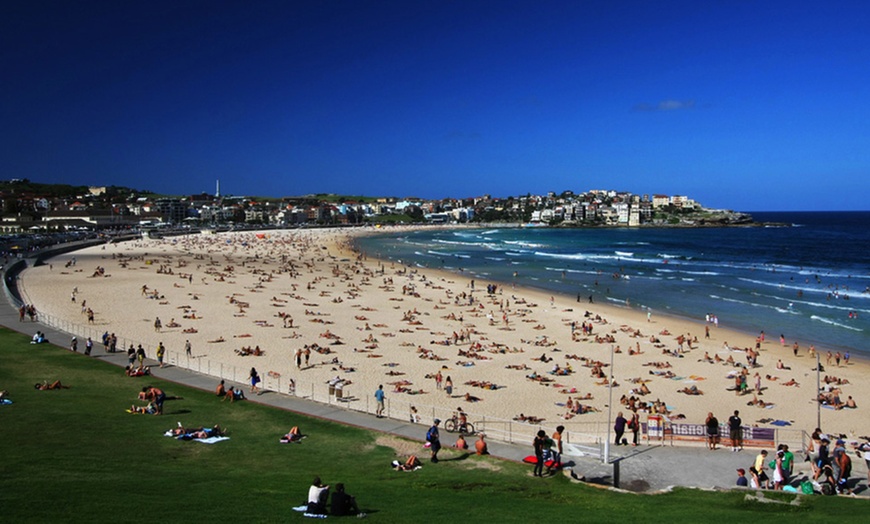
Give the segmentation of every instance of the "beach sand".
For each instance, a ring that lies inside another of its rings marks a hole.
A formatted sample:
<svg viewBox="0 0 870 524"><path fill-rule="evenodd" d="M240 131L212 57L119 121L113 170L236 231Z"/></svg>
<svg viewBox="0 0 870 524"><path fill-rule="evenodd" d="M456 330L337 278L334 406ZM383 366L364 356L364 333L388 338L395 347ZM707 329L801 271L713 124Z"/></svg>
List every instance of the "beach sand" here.
<svg viewBox="0 0 870 524"><path fill-rule="evenodd" d="M287 392L291 378L297 395L326 400L327 382L337 375L349 381L342 394L373 413L375 389L383 383L391 417L407 420L411 404L416 406L424 425L461 407L473 422L485 421L487 432L536 430L539 424L548 429L563 423L575 441L607 431L608 377L612 347L621 350L614 355L613 415L629 412L618 400L645 384L651 393L637 397L644 402L659 401L669 409L673 421L702 424L710 411L723 423L738 409L745 425L768 427L776 420L790 422L786 429L812 431L817 418L815 361L802 346L795 358L791 348L768 336L748 377L749 394L739 395L732 389L739 368L726 362L747 363L745 348L755 348L757 336L711 325L706 339L705 323L598 304L506 285L487 293L488 282L472 281L463 276L376 260L351 251L351 235L364 233L345 230L301 230L260 233L206 234L108 244L61 255L22 273L20 286L25 300L53 319L88 327L94 338L96 354L103 351L101 333L116 333L120 345L142 344L151 360L160 341L167 347L167 361L245 384L251 367L257 368L266 388ZM854 439L870 433L870 418L863 414L870 396L866 361L826 365L827 348L818 348L826 374L847 380L840 398L854 397L858 409L821 409L822 429ZM566 401L589 396L579 402L596 410L566 418ZM308 366L296 367L295 352L314 345ZM436 387L436 372L454 383L452 395ZM260 347L261 356L239 356L238 350ZM679 334L696 341L677 352ZM595 360L601 362L605 378L592 377ZM691 396L678 391L694 385L704 394ZM581 336L583 323L592 324L592 335ZM185 340L191 341L192 359L184 354ZM771 407L746 405L756 397ZM760 378L762 394L755 396L756 372ZM569 374L550 374L556 365ZM522 413L531 423L513 421ZM94 312L93 323L88 323L87 308ZM649 363L664 363L668 368L655 368ZM673 379L654 373L673 372ZM467 337L454 345L454 335ZM469 384L473 380L496 389Z"/></svg>

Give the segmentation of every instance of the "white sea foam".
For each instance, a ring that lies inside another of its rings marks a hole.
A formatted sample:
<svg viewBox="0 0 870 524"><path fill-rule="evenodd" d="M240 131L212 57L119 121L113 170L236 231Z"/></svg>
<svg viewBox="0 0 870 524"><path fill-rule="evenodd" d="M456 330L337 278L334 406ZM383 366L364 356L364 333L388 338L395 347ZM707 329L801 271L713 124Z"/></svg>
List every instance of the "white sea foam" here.
<svg viewBox="0 0 870 524"><path fill-rule="evenodd" d="M526 241L520 241L522 240L512 241L506 240L502 243L510 245L518 245L523 247L536 248L540 248L547 246L544 244L537 243Z"/></svg>
<svg viewBox="0 0 870 524"><path fill-rule="evenodd" d="M815 315L811 315L810 319L818 321L841 328L858 332L863 332L864 330L856 327L843 324L837 322L826 318Z"/></svg>

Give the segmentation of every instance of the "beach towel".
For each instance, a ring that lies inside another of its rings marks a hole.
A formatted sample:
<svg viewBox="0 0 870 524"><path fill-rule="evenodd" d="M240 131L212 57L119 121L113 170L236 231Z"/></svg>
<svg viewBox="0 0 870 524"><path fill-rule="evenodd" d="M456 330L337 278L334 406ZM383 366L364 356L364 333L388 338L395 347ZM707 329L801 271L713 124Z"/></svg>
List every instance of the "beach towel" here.
<svg viewBox="0 0 870 524"><path fill-rule="evenodd" d="M199 438L191 438L189 434L179 435L173 435L171 430L167 430L164 434L164 436L176 438L178 440L183 440L188 441L192 440L206 444L213 444L225 440L229 440L229 437L223 436L218 437L216 436L203 439Z"/></svg>
<svg viewBox="0 0 870 524"><path fill-rule="evenodd" d="M561 467L561 463L555 461L550 459L544 461L544 466L548 468L557 468ZM529 455L523 459L523 462L531 464L537 464L537 458L533 455Z"/></svg>
<svg viewBox="0 0 870 524"><path fill-rule="evenodd" d="M323 519L327 518L327 514L320 514L308 513L308 504L300 506L294 507L292 509L298 512L302 512L304 517L313 518L319 518Z"/></svg>
<svg viewBox="0 0 870 524"><path fill-rule="evenodd" d="M223 436L219 437L211 437L204 439L191 439L205 444L213 444L221 441L228 440L229 440L229 437Z"/></svg>
<svg viewBox="0 0 870 524"><path fill-rule="evenodd" d="M790 426L791 422L786 421L782 420L776 420L770 423L773 425L778 426Z"/></svg>

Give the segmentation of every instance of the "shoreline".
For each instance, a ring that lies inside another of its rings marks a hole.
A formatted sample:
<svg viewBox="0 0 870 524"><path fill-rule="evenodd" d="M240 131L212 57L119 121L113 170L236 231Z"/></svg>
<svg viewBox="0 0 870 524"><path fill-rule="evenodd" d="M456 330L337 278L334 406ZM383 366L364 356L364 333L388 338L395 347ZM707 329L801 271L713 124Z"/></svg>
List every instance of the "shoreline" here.
<svg viewBox="0 0 870 524"><path fill-rule="evenodd" d="M752 347L755 336L725 328L711 328L711 340L703 339L704 324L656 313L647 321L645 314L609 304L575 303L573 297L549 294L540 290L498 284L501 291L491 296L479 289L494 281L479 282L472 293L468 277L443 270L404 267L391 261L367 258L355 262L347 229L270 233L276 244L249 233L138 241L99 247L54 257L46 263L61 266L75 256L82 270L63 273L47 265L29 269L21 276L27 297L42 311L70 321L86 322L77 308L83 298L98 312L95 327L143 341L151 358L157 342L163 341L171 352L178 353L187 337L193 342L196 354L206 353L208 359L234 366L256 365L264 379L268 371L297 381L297 390L320 389L337 372L353 382L349 390L363 402L383 382L395 418L406 418L400 411L411 404L427 407L421 414L449 412L460 406L473 417L509 420L520 413L543 419L542 426L562 424L579 434L606 425L607 385L597 385L581 362L565 356L608 361L610 345L570 340L570 320L580 324L587 308L611 323L594 325L594 334L614 336L613 344L625 348L615 359L614 413L619 408L615 400L632 389L627 379L651 380L646 400L658 398L686 417L685 422L700 423L711 408L723 423L734 409L740 410L746 426L766 417L793 422L790 429L810 431L816 424L812 398L816 380L805 354L797 358L770 339L762 346L760 375L778 375L781 380L764 380L763 400L776 404L772 409L757 409L724 389L731 383L723 377L729 369L698 361L704 351L739 360L743 352L725 352L721 345ZM854 357L848 366L826 370L850 381L843 393L855 396L859 410L822 410L823 425L854 438L870 433L870 425L858 415L870 393L860 381L870 364ZM662 354L647 338L655 335L672 350L673 338L659 335L662 329L699 337L699 347L677 358ZM481 344L480 361L457 355L471 344L442 345L439 340L457 330L468 329L475 344ZM313 366L299 372L292 364L294 350L312 342L331 350L327 355L312 354ZM564 408L556 405L570 396L593 395L583 402L599 410L563 421ZM300 265L291 276L276 258L264 263L271 248L273 254L298 248ZM669 362L685 380L675 381L648 374L647 360ZM263 345L264 357L241 357L232 353L226 343L208 344L219 335L233 345ZM182 328L155 334L152 316L163 316L165 324L177 310L177 323L187 329L195 325L198 333L183 333ZM425 375L453 373L456 397L448 397ZM139 289L143 284L164 291L167 304L142 298ZM487 314L502 318L495 302L516 302L505 308L509 326L490 325ZM295 317L295 328L281 328L275 313L280 310ZM693 384L706 392L704 396L689 397L674 391ZM451 299L464 293L480 298L474 306L458 305ZM183 319L179 304L199 311L204 321ZM548 375L554 363L573 369L569 376ZM504 386L491 390L465 385L470 379ZM89 276L94 264L105 267L110 279ZM176 279L168 289L167 275L156 272L160 265L171 268ZM232 278L215 276L230 263L237 264ZM409 311L417 311L418 326L399 319ZM418 359L418 347L445 360ZM524 377L533 372L553 382L534 383ZM332 347L323 334L332 332L343 344ZM441 318L451 312L468 318L462 323ZM80 287L80 300L72 307L69 292ZM628 343L642 348L642 355L628 356ZM780 358L792 370L776 370L772 364ZM643 337L629 337L622 326L641 331ZM249 304L240 317L232 300ZM544 334L557 345L535 346ZM181 281L179 273L194 272L197 280ZM785 387L780 384L793 377L801 387ZM416 296L401 293L402 286L413 286ZM124 254L126 269L119 266L114 255ZM542 352L554 362L532 361ZM386 384L403 380L411 383L405 387ZM526 370L505 369L505 364L530 368ZM377 343L364 343L366 335L379 339ZM464 402L466 392L480 402ZM203 295L195 303L190 290ZM560 393L576 388L578 394ZM396 365L385 369L387 359ZM390 277L392 287L381 282ZM95 351L103 351L99 339ZM458 366L464 360L474 366Z"/></svg>
<svg viewBox="0 0 870 524"><path fill-rule="evenodd" d="M671 257L691 261L694 257L684 254L626 253L617 246L594 246L572 251L568 244L560 245L559 237L530 235L487 238L491 228L481 228L474 234L459 233L458 238L438 232L424 233L422 237L407 236L407 242L389 242L366 239L359 242L377 256L382 253L421 267L443 269L456 273L462 272L469 278L497 280L509 286L512 282L550 294L556 293L573 299L576 291L584 297L594 295L597 303L623 308L630 299L629 309L658 313L703 324L704 311L718 313L724 321L722 325L741 333L787 333L789 342L799 341L804 348L813 345L835 352L850 353L870 360L870 354L860 334L866 331L866 308L860 300L847 301L851 298L870 298L870 287L863 292L846 284L827 281L827 291L810 283L811 278L794 276L776 278L777 264L744 262L750 274L730 276L753 284L730 284L723 274L740 263L699 262L699 269L678 262L667 267L650 261L658 260L667 264ZM852 270L825 272L813 270L812 274L835 274L851 283L854 274ZM648 245L641 237L634 236L616 244L627 242ZM681 279L691 286L698 285L698 295L680 286ZM612 261L597 265L595 258L615 258L620 260L619 265ZM756 271L767 273L763 282L752 282ZM605 275L626 276L615 280L613 295L610 280ZM846 311L853 308L856 314L854 325L851 315L846 319ZM711 281L693 275L709 272ZM515 248L526 248L525 254L510 253ZM842 298L829 290L832 286L844 294ZM509 260L511 267L499 267L503 260ZM799 266L786 264L783 268L795 270ZM819 291L828 294L827 300L822 299ZM519 269L521 274L510 275L513 269ZM789 316L794 305L799 312ZM863 313L861 324L857 318L858 312ZM661 243L673 238L657 238ZM440 243L460 245L440 247ZM798 297L788 297L795 289ZM760 315L754 315L754 308L759 308ZM802 298L804 289L810 298ZM566 238L575 239L569 231ZM579 243L586 237L577 237Z"/></svg>

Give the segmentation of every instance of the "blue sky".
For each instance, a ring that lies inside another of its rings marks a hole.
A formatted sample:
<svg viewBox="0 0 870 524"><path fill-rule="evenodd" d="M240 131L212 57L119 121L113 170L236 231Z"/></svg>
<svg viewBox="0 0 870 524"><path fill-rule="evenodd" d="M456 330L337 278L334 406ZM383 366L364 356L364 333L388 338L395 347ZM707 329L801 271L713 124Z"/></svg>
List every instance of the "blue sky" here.
<svg viewBox="0 0 870 524"><path fill-rule="evenodd" d="M0 4L0 179L25 178L42 182L127 186L173 194L212 192L219 178L223 194L283 196L320 192L435 198L609 189L688 195L709 206L743 210L870 209L870 20L869 2L674 2L566 1L562 2L460 1L260 1L51 2L19 0Z"/></svg>

